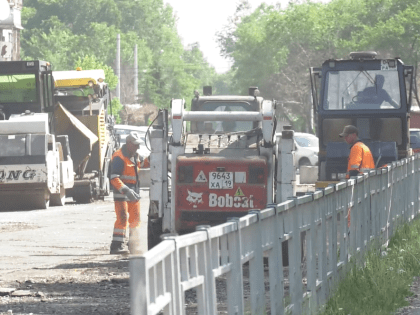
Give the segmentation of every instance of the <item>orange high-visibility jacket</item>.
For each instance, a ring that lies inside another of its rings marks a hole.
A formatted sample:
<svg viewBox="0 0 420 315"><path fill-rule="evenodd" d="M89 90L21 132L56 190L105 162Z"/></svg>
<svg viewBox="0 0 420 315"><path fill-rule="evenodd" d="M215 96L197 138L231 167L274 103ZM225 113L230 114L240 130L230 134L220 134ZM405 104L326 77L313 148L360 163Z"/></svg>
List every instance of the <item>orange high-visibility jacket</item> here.
<svg viewBox="0 0 420 315"><path fill-rule="evenodd" d="M139 159L137 154L132 158L130 158L125 145L123 145L121 149L117 150L113 155L111 165L111 183L113 187L114 196L114 200L119 201L128 201L128 199L122 192L122 187L126 186L131 189L132 189L137 193L139 193L139 184L137 175L139 174L141 166L141 162ZM144 159L144 167L148 167L149 163L148 159ZM135 168L135 164L137 164L137 171Z"/></svg>
<svg viewBox="0 0 420 315"><path fill-rule="evenodd" d="M348 161L347 173L346 178L350 178L350 176L355 176L360 173L368 169L374 169L375 165L372 154L369 148L361 141L358 141L351 147L349 156Z"/></svg>

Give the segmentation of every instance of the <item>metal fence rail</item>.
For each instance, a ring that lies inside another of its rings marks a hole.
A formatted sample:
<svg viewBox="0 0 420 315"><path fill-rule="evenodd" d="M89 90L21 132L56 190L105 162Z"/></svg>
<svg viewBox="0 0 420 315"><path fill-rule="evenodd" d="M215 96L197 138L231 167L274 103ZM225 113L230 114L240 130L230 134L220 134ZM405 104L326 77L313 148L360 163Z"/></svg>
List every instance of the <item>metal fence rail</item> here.
<svg viewBox="0 0 420 315"><path fill-rule="evenodd" d="M271 314L293 314L316 313L327 300L334 287L346 274L351 256L357 262L362 262L364 252L373 246L378 247L387 244L398 224L412 220L419 212L419 158L415 156L395 163L385 168L373 171L304 196L294 198L277 205L269 205L267 209L260 211L252 211L246 216L233 219L224 224L213 227L198 227L196 232L181 236L168 237L157 246L143 255L130 257L131 314L150 315L160 313L177 315L185 314L185 292L192 288L196 289L198 314L217 315L216 286L216 277L226 275L226 285L228 314L265 314L266 308L270 308ZM244 263L249 263L250 308L244 308L243 269ZM289 289L286 293L283 265L282 244L288 240L289 271L288 275ZM269 292L266 292L264 281L264 257L268 257ZM351 208L351 226L347 227L347 210Z"/></svg>

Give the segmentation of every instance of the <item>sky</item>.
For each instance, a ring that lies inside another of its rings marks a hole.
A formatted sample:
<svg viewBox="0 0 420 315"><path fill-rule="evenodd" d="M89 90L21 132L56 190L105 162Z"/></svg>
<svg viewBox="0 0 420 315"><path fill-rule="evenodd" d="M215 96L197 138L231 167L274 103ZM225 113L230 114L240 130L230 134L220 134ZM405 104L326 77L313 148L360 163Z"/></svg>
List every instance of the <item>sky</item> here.
<svg viewBox="0 0 420 315"><path fill-rule="evenodd" d="M210 1L200 0L191 1L181 0L164 0L164 2L172 6L175 14L178 19L177 25L178 33L182 39L185 47L193 43L198 42L201 50L209 63L216 68L216 72L221 73L227 72L230 67L230 63L220 55L220 50L216 41L216 32L221 30L223 26L227 24L228 18L234 15L237 5L239 1L235 0L214 0ZM283 9L287 6L289 0L248 0L254 11L260 4L264 2L271 5L280 4ZM318 0L313 2L327 2L330 0Z"/></svg>

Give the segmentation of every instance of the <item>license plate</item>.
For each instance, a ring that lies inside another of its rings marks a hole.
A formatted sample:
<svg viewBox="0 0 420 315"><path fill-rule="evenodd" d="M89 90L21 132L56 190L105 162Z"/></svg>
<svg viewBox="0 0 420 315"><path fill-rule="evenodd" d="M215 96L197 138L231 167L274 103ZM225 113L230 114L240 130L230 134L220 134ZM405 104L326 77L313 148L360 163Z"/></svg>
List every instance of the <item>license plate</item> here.
<svg viewBox="0 0 420 315"><path fill-rule="evenodd" d="M209 172L209 189L232 189L233 187L233 172Z"/></svg>

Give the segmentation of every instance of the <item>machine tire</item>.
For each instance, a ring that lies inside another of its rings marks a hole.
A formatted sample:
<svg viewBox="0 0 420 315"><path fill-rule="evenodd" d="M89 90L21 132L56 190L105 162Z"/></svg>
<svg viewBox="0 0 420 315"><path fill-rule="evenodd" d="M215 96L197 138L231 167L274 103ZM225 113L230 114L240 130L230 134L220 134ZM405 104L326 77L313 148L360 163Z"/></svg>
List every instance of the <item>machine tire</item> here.
<svg viewBox="0 0 420 315"><path fill-rule="evenodd" d="M302 166L311 166L311 165L310 161L306 158L303 158L299 160L299 169Z"/></svg>
<svg viewBox="0 0 420 315"><path fill-rule="evenodd" d="M105 187L104 196L109 196L110 194L110 182L109 178L106 178Z"/></svg>
<svg viewBox="0 0 420 315"><path fill-rule="evenodd" d="M38 195L34 195L31 199L32 207L30 208L37 209L47 209L49 206L50 199L46 199L45 195L43 194L36 194Z"/></svg>
<svg viewBox="0 0 420 315"><path fill-rule="evenodd" d="M43 192L39 191L32 194L24 195L24 198L19 198L19 196L15 194L7 195L2 196L0 201L1 205L1 210L9 211L12 210L40 210L47 209L49 205L49 196Z"/></svg>
<svg viewBox="0 0 420 315"><path fill-rule="evenodd" d="M89 186L89 188L82 192L78 191L73 197L77 204L88 204L94 202L94 193L93 188L91 183Z"/></svg>
<svg viewBox="0 0 420 315"><path fill-rule="evenodd" d="M148 250L149 250L161 242L160 236L162 235L162 220L163 219L159 218L154 219L150 214L150 210L149 208L148 225Z"/></svg>
<svg viewBox="0 0 420 315"><path fill-rule="evenodd" d="M51 194L50 197L50 206L63 206L65 205L66 193L65 189L61 184L60 187L60 192L56 194Z"/></svg>

